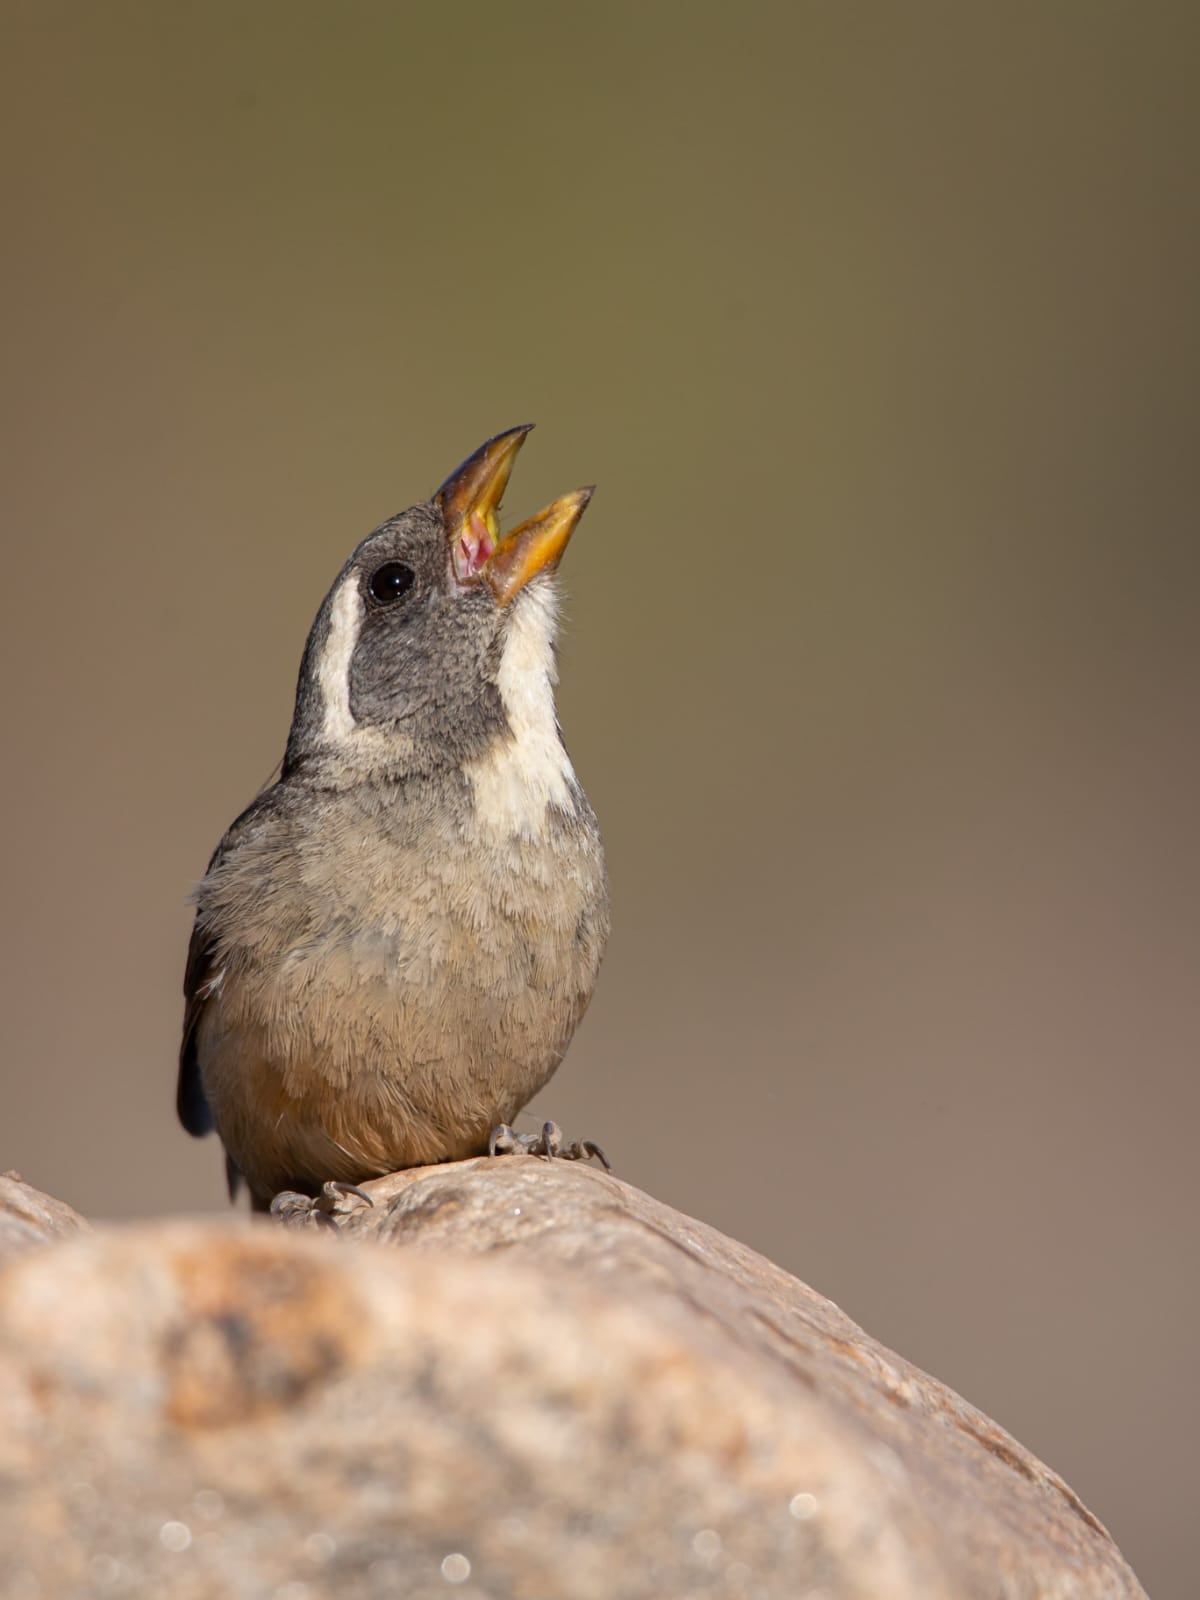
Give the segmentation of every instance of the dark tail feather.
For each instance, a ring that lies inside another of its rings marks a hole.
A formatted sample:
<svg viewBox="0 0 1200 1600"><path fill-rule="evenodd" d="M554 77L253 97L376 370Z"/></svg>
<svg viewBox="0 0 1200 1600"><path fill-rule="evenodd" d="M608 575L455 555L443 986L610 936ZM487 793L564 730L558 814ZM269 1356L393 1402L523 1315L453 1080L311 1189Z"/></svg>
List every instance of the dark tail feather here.
<svg viewBox="0 0 1200 1600"><path fill-rule="evenodd" d="M231 1203L236 1203L244 1180L241 1172L227 1151L225 1157L225 1169L228 1192Z"/></svg>
<svg viewBox="0 0 1200 1600"><path fill-rule="evenodd" d="M177 1087L177 1111L179 1119L185 1130L196 1137L202 1137L212 1132L215 1126L212 1112L205 1095L198 1066L193 1053L185 1048L180 1064Z"/></svg>

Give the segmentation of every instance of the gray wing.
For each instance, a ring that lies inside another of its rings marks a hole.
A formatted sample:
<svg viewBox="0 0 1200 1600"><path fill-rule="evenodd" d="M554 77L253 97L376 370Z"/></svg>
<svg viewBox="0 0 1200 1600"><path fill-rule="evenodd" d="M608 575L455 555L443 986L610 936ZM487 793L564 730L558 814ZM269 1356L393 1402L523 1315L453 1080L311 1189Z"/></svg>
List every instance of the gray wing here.
<svg viewBox="0 0 1200 1600"><path fill-rule="evenodd" d="M197 1050L197 1036L200 1019L220 977L216 964L217 941L203 926L198 912L189 944L184 980L185 1010L177 1080L176 1107L179 1120L186 1131L195 1137L202 1137L214 1131L215 1120L204 1090ZM206 877L225 855L245 825L271 804L272 788L258 796L236 820L223 837L206 868ZM226 1155L226 1171L231 1198L236 1198L242 1175Z"/></svg>
<svg viewBox="0 0 1200 1600"><path fill-rule="evenodd" d="M211 990L215 944L203 931L197 916L190 941L184 980L185 1010L178 1074L176 1104L179 1119L186 1131L196 1137L205 1136L214 1130L214 1119L203 1088L196 1047L197 1027Z"/></svg>

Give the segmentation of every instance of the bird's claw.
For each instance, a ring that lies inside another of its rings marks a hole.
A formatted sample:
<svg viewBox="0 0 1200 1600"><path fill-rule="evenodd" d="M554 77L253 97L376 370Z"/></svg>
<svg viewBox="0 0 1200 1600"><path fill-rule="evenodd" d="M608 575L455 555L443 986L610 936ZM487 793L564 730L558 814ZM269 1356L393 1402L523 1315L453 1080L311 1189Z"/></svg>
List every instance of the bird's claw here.
<svg viewBox="0 0 1200 1600"><path fill-rule="evenodd" d="M368 1208L374 1205L373 1198L358 1186L338 1180L328 1180L316 1197L292 1191L284 1191L274 1196L269 1209L271 1216L285 1226L295 1227L316 1226L338 1229L336 1214L339 1201L350 1196L358 1197Z"/></svg>
<svg viewBox="0 0 1200 1600"><path fill-rule="evenodd" d="M489 1136L488 1147L489 1157L517 1153L532 1154L546 1159L583 1160L595 1157L609 1171L611 1166L602 1148L592 1140L565 1142L560 1127L548 1120L537 1133L519 1134L507 1124L502 1124L492 1130Z"/></svg>

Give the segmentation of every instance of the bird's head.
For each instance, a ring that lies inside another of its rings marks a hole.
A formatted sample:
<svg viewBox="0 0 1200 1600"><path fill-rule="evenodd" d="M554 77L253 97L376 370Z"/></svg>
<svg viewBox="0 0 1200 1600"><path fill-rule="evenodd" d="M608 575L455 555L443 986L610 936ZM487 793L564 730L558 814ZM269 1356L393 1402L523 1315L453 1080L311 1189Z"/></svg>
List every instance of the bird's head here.
<svg viewBox="0 0 1200 1600"><path fill-rule="evenodd" d="M349 772L379 769L416 771L476 760L531 716L553 717L554 647L557 613L554 570L593 492L585 488L566 495L503 536L497 516L513 463L532 426L524 424L491 438L456 469L432 498L389 519L364 540L349 558L318 612L304 654L284 772L312 758Z"/></svg>

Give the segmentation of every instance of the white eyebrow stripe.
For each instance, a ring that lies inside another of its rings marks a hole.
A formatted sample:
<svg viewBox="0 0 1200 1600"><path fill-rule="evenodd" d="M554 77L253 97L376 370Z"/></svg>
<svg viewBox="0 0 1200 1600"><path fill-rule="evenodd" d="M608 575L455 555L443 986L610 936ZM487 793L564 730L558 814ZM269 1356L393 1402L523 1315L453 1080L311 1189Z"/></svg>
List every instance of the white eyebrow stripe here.
<svg viewBox="0 0 1200 1600"><path fill-rule="evenodd" d="M350 666L359 637L364 608L357 573L352 571L342 582L335 595L330 609L329 628L317 673L323 706L323 733L326 740L334 742L350 738L357 730L350 704Z"/></svg>

